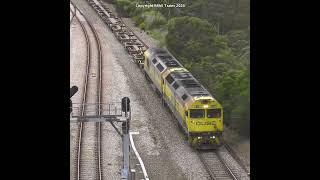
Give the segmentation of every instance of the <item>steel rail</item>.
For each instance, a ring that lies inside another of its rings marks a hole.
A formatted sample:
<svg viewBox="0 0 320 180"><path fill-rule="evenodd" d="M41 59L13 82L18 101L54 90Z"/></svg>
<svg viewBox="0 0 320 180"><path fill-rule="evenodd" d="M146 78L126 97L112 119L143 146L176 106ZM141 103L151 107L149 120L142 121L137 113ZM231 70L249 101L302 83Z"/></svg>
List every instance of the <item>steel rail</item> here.
<svg viewBox="0 0 320 180"><path fill-rule="evenodd" d="M213 152L211 153L215 153L220 162L223 166L225 170L229 175L231 178L236 180L237 178L230 168L222 158L219 154L218 152ZM208 173L212 180L213 179L217 179L217 177L215 175L215 174L212 169L211 170L207 162L203 156L202 156L200 152L199 151L199 156L201 161L202 161L205 166L206 169ZM141 40L139 36L125 23L121 17L119 18L121 21L129 31L131 31L140 42L148 49L149 47L145 42ZM246 168L243 168L244 167L243 163L240 162L242 161L239 161L238 162L239 158L237 158L236 154L231 151L230 152L227 144L226 148L230 155L234 158L245 171L248 175L249 173ZM105 9L105 5L100 2L101 6L99 6ZM90 3L89 5L91 6Z"/></svg>
<svg viewBox="0 0 320 180"><path fill-rule="evenodd" d="M97 43L98 51L99 57L98 55L98 60L99 78L97 92L98 90L98 96L97 101L98 103L97 112L99 116L101 113L101 100L102 90L101 92L102 86L102 57L102 53L101 49L100 40L95 29L94 29L92 25L78 8L71 2L76 12L77 8L79 10L78 11L86 21L94 35L96 43ZM85 34L87 41L88 46L89 44L88 51L89 52L87 55L88 59L86 67L87 67L86 73L85 84L85 89L83 98L82 103L81 116L83 116L85 111L85 105L87 93L87 86L88 78L89 66L91 58L91 52L89 40L88 36L83 24L79 19L77 16L75 16L81 25L82 29L86 32ZM97 128L96 134L97 138L97 144L98 164L97 163L98 170L98 176L100 180L102 179L102 175L101 160L102 156L101 155L101 122L97 123L96 122ZM83 124L81 121L80 126L79 133L79 137L77 159L77 179L80 180L81 164L81 156L82 138Z"/></svg>
<svg viewBox="0 0 320 180"><path fill-rule="evenodd" d="M229 153L236 161L247 174L248 175L250 175L250 173L247 169L244 163L237 154L232 148L229 144L225 143L224 142L224 146Z"/></svg>
<svg viewBox="0 0 320 180"><path fill-rule="evenodd" d="M70 9L70 10L72 13L72 17L70 21L70 26L71 24L71 23L73 20L76 14L76 10L74 13L73 10ZM73 6L73 5L72 4L72 6Z"/></svg>
<svg viewBox="0 0 320 180"><path fill-rule="evenodd" d="M102 91L102 64L103 56L101 48L100 38L99 38L98 34L93 26L90 22L79 9L78 11L83 17L89 26L94 35L96 44L97 44L98 50L98 67L99 71L98 80L98 86L97 90L98 92L97 105L98 103L97 111L98 115L101 115L101 111ZM99 123L96 123L97 127L97 143L98 163L98 176L100 180L102 180L102 165L101 161L102 157L102 153L101 142L102 142L101 129L102 127L101 122L97 122Z"/></svg>
<svg viewBox="0 0 320 180"><path fill-rule="evenodd" d="M91 57L91 50L89 38L88 33L85 28L83 24L76 15L75 17L77 21L78 21L85 36L86 41L87 53L86 70L84 84L83 88L82 104L80 113L82 117L83 116L85 111L85 104L87 97L87 90L89 74L89 68ZM76 159L77 163L76 180L80 180L81 164L81 154L82 140L83 124L81 121L79 125L78 138L78 142L77 155ZM71 3L73 6L75 10L76 10L75 6Z"/></svg>
<svg viewBox="0 0 320 180"><path fill-rule="evenodd" d="M101 115L101 110L102 92L102 63L103 57L102 53L100 40L98 35L94 27L93 26L81 12L80 12L83 16L87 22L90 27L90 28L94 34L95 38L98 48L99 58L98 56L99 66L99 74L98 93L98 98L97 103L98 101L98 107L97 109L98 115ZM98 167L99 179L102 180L102 166L101 161L102 157L101 142L101 137L102 139L101 133L102 135L101 130L102 126L101 122L97 122L97 135L98 153Z"/></svg>
<svg viewBox="0 0 320 180"><path fill-rule="evenodd" d="M201 153L197 154L199 155L200 160L204 165L205 169L208 173L210 177L212 180L216 180L215 175L215 174L209 167L209 165L205 159L202 155Z"/></svg>
<svg viewBox="0 0 320 180"><path fill-rule="evenodd" d="M201 162L203 163L205 169L209 175L211 180L225 179L229 179L238 180L238 179L235 175L230 168L222 158L220 154L216 151L212 151L206 152L197 151L199 157ZM206 157L204 153L209 153L214 156L212 157ZM219 166L218 164L222 165L222 169L215 169ZM216 164L212 164L214 165L207 163L211 161ZM225 171L224 175L221 175L221 171L222 172ZM216 159L214 158L215 156L216 158ZM211 154L212 153L214 154Z"/></svg>
<svg viewBox="0 0 320 180"><path fill-rule="evenodd" d="M121 21L126 27L129 31L131 31L134 35L146 48L147 49L149 49L149 46L143 41L142 41L140 37L136 35L136 33L123 21L122 17L119 17Z"/></svg>
<svg viewBox="0 0 320 180"><path fill-rule="evenodd" d="M221 156L218 152L214 152L216 153L218 158L219 158L220 162L222 162L223 165L229 174L234 180L239 180L237 178L230 168L222 158Z"/></svg>

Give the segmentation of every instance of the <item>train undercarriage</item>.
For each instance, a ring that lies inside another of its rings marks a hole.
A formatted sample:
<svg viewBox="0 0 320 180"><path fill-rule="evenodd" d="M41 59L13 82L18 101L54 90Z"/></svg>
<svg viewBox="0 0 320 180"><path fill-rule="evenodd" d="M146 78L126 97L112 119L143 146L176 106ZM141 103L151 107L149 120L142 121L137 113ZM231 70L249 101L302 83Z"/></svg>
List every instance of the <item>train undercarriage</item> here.
<svg viewBox="0 0 320 180"><path fill-rule="evenodd" d="M196 149L218 149L221 145L222 147L222 140L221 142L222 137L222 133L188 133L188 141L191 146Z"/></svg>

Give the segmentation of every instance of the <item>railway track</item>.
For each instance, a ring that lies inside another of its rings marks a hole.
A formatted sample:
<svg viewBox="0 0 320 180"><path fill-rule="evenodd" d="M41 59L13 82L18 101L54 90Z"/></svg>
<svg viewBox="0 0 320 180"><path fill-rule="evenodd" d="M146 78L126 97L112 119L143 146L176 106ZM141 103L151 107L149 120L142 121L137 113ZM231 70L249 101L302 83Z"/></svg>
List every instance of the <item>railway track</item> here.
<svg viewBox="0 0 320 180"><path fill-rule="evenodd" d="M70 10L72 14L72 16L70 20L70 26L76 14L76 12L74 10L72 4L70 7Z"/></svg>
<svg viewBox="0 0 320 180"><path fill-rule="evenodd" d="M198 154L202 163L203 163L205 168L209 175L210 179L216 180L225 179L237 180L250 179L249 174L242 168L237 168L239 167L235 161L236 161L230 154L228 150L224 147L222 147L218 150L212 151L198 151Z"/></svg>
<svg viewBox="0 0 320 180"><path fill-rule="evenodd" d="M87 0L88 4L96 11L101 19L105 24L112 32L119 41L124 47L125 49L132 58L133 62L135 62L141 69L143 66L143 53L148 49L148 45L144 42L124 23L122 19L118 17L114 14L109 9L105 7L97 0Z"/></svg>
<svg viewBox="0 0 320 180"><path fill-rule="evenodd" d="M87 47L87 57L85 79L82 100L81 104L82 104L80 112L81 116L88 115L101 115L101 107L100 107L102 95L101 89L102 81L102 53L101 49L100 40L93 26L86 18L77 8L74 4L71 3L75 10L79 13L75 14L72 9L70 9L79 23L85 35ZM102 180L101 156L102 158L101 149L101 123L85 123L79 122L78 141L77 145L76 168L76 174L75 176L77 180L84 179L97 179ZM78 14L83 18L88 26L86 27L80 19L79 20ZM89 31L91 31L93 37L90 41ZM93 109L88 108L92 103ZM97 51L96 55L92 52L95 50ZM91 43L95 40L95 44Z"/></svg>
<svg viewBox="0 0 320 180"><path fill-rule="evenodd" d="M211 179L235 179L233 180L242 179L250 179L248 170L247 170L234 151L230 150L231 149L227 144L224 148L223 150L211 151L199 151L197 152L209 175ZM127 51L131 56L130 48L136 45L138 45L140 48L140 52L144 52L144 49L148 49L148 45L143 42L134 32L131 28L125 24L121 18L117 18L111 11L99 2L99 0L87 0L90 6L97 12L101 19L107 25ZM140 64L141 62L137 60L139 57L133 55L134 62ZM128 36L127 39L123 39L120 33L124 33ZM225 161L226 157L233 160L230 160ZM139 43L143 44L140 47ZM133 44L129 44L129 42ZM119 26L120 30L118 28Z"/></svg>
<svg viewBox="0 0 320 180"><path fill-rule="evenodd" d="M211 151L198 151L198 156L199 154L200 159L204 165L205 168L209 175L210 179L215 180L225 179L232 180L232 179L237 180L237 179L225 163L221 159L221 158L218 153Z"/></svg>
<svg viewBox="0 0 320 180"><path fill-rule="evenodd" d="M145 46L147 50L149 47L149 45L148 45L140 38L136 34L125 22L126 21L123 21L122 17L119 17L120 20L131 33L144 45L142 46ZM101 2L99 1L101 0L97 0L97 2L99 2L102 8L107 9L109 9ZM89 3L91 0L88 0Z"/></svg>
<svg viewBox="0 0 320 180"><path fill-rule="evenodd" d="M226 143L224 143L224 146L225 148L229 153L237 162L248 175L250 175L250 172L247 168L243 162L237 154L232 148L231 146L230 146Z"/></svg>

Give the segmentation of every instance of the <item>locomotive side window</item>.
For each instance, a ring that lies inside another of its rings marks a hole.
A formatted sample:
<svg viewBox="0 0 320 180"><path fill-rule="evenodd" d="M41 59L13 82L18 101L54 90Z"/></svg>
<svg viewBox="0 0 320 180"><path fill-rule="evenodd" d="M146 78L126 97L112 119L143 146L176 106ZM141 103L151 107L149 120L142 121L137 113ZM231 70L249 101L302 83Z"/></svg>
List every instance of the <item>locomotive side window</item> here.
<svg viewBox="0 0 320 180"><path fill-rule="evenodd" d="M174 89L177 89L179 86L176 81L173 85Z"/></svg>
<svg viewBox="0 0 320 180"><path fill-rule="evenodd" d="M166 77L167 82L170 84L174 81L174 80L170 74Z"/></svg>
<svg viewBox="0 0 320 180"><path fill-rule="evenodd" d="M181 98L185 101L188 97L185 93Z"/></svg>
<svg viewBox="0 0 320 180"><path fill-rule="evenodd" d="M152 61L154 65L157 61L155 58L154 58Z"/></svg>
<svg viewBox="0 0 320 180"><path fill-rule="evenodd" d="M160 63L156 66L161 73L164 69L164 68Z"/></svg>
<svg viewBox="0 0 320 180"><path fill-rule="evenodd" d="M208 109L207 112L207 117L210 118L220 118L221 116L221 109Z"/></svg>
<svg viewBox="0 0 320 180"><path fill-rule="evenodd" d="M205 116L205 110L203 109L191 109L190 112L190 118L204 118Z"/></svg>

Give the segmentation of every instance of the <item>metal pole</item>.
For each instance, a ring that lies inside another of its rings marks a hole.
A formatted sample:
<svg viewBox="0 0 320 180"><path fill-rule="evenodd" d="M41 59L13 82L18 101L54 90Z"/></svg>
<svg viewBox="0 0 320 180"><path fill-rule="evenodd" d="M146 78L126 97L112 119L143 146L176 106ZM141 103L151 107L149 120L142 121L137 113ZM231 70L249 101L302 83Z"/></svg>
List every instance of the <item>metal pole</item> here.
<svg viewBox="0 0 320 180"><path fill-rule="evenodd" d="M128 111L128 100L126 97L125 102L125 112L126 122L123 122L122 125L122 131L123 137L122 135L123 147L123 165L122 174L122 178L126 178L129 180L131 180L130 163L130 147L129 130L129 123L127 115Z"/></svg>
<svg viewBox="0 0 320 180"><path fill-rule="evenodd" d="M135 178L136 170L135 169L131 169L131 179L133 180L137 179Z"/></svg>
<svg viewBox="0 0 320 180"><path fill-rule="evenodd" d="M123 167L121 174L121 178L124 179L126 179L131 180L131 176L129 172L130 167L129 154L130 152L129 147L130 143L129 138L129 134L127 133L125 134L123 134L123 164L124 162Z"/></svg>

